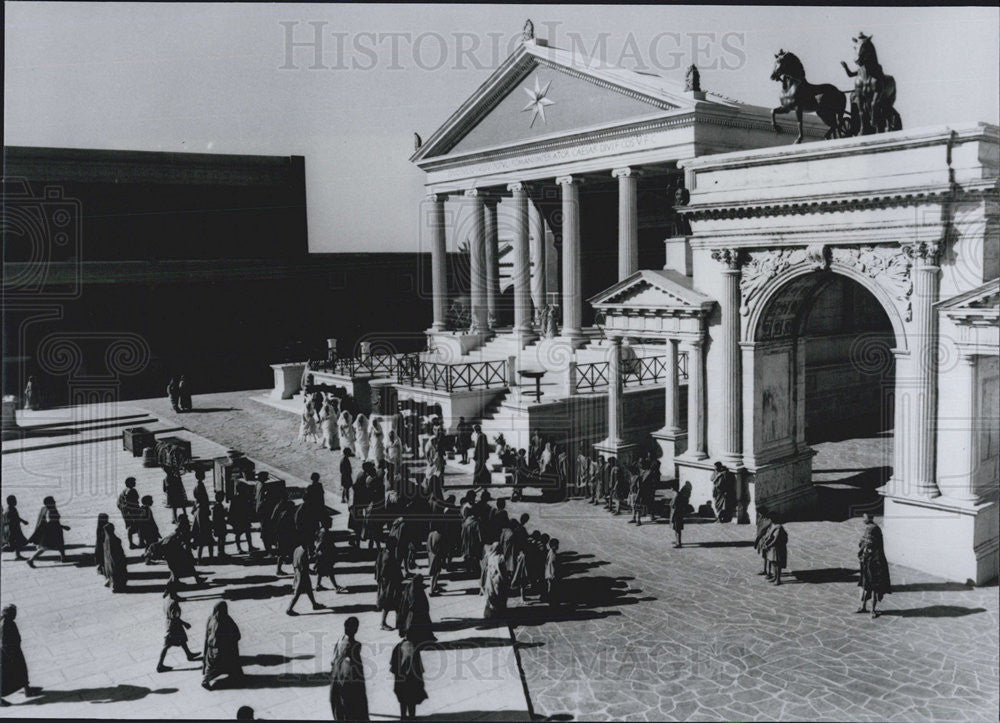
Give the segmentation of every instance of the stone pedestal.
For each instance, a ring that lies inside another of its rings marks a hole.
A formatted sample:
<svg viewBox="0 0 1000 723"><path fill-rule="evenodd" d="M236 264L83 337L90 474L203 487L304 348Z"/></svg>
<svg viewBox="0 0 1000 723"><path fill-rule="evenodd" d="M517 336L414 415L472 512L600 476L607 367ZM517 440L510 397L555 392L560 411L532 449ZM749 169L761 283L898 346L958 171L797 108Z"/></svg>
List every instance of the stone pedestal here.
<svg viewBox="0 0 1000 723"><path fill-rule="evenodd" d="M978 503L940 496L932 499L897 496L890 494L884 496L884 521L883 525L886 556L890 563L899 564L961 583L985 584L997 578L1000 565L997 542L1000 531L1000 519L997 501Z"/></svg>
<svg viewBox="0 0 1000 723"><path fill-rule="evenodd" d="M631 463L635 458L638 451L638 445L621 441L614 442L610 440L604 440L593 445L594 449L605 458L614 457L619 465L626 465Z"/></svg>
<svg viewBox="0 0 1000 723"><path fill-rule="evenodd" d="M12 436L15 436L18 425L16 419L16 413L17 399L14 395L3 396L2 405L2 435L3 439L7 439Z"/></svg>
<svg viewBox="0 0 1000 723"><path fill-rule="evenodd" d="M295 363L274 364L270 366L274 373L274 388L269 396L274 400L290 399L300 391L303 374L306 366L306 362L297 362Z"/></svg>
<svg viewBox="0 0 1000 723"><path fill-rule="evenodd" d="M651 433L651 435L661 450L661 468L664 474L676 477L675 461L687 451L687 433L683 431L675 431L665 428Z"/></svg>

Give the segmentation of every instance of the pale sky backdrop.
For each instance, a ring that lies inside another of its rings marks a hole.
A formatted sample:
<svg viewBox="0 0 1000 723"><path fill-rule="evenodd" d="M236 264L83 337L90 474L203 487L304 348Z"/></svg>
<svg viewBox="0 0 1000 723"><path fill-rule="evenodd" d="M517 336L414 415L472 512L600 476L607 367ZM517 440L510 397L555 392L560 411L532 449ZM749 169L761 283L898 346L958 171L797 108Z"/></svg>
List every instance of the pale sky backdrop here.
<svg viewBox="0 0 1000 723"><path fill-rule="evenodd" d="M776 105L778 85L768 79L775 51L789 48L801 57L810 80L851 87L838 62L852 59L852 38L860 29L873 35L881 63L899 84L897 106L906 127L981 120L997 123L1000 58L1000 14L996 8L921 8L475 5L356 5L53 3L6 3L4 101L5 144L12 145L287 155L304 155L306 162L310 247L312 251L416 251L423 176L409 161L414 130L426 138L503 61L530 16L538 35L556 46L592 48L604 38L606 60L682 80L695 43L706 50L698 59L704 88L768 107ZM313 22L323 22L323 69L315 69L312 49L297 50L290 64L286 56L286 27L291 22L297 42L313 39Z"/></svg>

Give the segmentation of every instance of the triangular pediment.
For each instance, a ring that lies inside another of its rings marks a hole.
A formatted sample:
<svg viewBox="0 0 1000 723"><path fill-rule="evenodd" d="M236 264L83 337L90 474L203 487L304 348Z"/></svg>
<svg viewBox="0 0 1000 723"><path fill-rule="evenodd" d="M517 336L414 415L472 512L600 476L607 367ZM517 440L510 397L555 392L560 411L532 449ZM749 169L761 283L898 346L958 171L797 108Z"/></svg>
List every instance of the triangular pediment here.
<svg viewBox="0 0 1000 723"><path fill-rule="evenodd" d="M595 308L624 308L669 310L682 309L693 311L710 308L715 300L693 289L688 278L680 274L666 270L640 270L606 290L589 299L589 303Z"/></svg>
<svg viewBox="0 0 1000 723"><path fill-rule="evenodd" d="M520 45L508 58L413 155L411 160L419 164L425 160L447 155L456 156L488 149L524 144L694 108L698 100L728 104L734 102L718 97L694 96L677 83L661 77L597 63L580 54L527 41Z"/></svg>

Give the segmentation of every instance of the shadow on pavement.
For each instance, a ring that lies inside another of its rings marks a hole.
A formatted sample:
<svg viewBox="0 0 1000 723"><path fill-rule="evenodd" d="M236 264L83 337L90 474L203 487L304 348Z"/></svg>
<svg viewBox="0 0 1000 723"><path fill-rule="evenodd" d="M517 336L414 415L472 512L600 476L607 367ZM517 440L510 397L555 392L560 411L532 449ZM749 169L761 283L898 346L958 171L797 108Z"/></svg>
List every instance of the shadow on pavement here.
<svg viewBox="0 0 1000 723"><path fill-rule="evenodd" d="M41 690L38 695L26 699L22 705L42 705L56 703L74 702L105 703L124 702L140 700L151 694L169 694L178 692L178 688L163 688L154 690L143 686L121 684L114 686L68 690Z"/></svg>
<svg viewBox="0 0 1000 723"><path fill-rule="evenodd" d="M904 618L915 617L930 617L934 618L949 617L963 617L969 615L986 612L986 608L972 608L950 605L932 605L923 608L903 609L880 609L879 611L882 616L904 617Z"/></svg>

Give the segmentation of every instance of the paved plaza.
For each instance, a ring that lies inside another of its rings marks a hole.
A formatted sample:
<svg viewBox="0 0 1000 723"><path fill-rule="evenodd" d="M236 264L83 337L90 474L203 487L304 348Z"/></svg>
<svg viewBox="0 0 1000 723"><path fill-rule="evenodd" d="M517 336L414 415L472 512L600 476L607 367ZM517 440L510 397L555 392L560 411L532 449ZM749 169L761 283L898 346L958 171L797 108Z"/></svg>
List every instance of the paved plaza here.
<svg viewBox="0 0 1000 723"><path fill-rule="evenodd" d="M511 600L510 625L485 626L475 581L447 579L445 594L430 601L439 644L424 654L429 698L416 712L435 719L718 719L995 720L998 709L998 603L996 586L974 588L893 566L894 590L880 619L852 614L857 605L856 551L861 521L788 523L790 572L781 588L766 584L758 573L752 526L689 524L683 550L671 549L672 530L663 524L631 525L581 501L554 504L515 503L511 512L531 514L530 526L560 539L566 578L560 608ZM119 524L115 500L124 477L136 475L140 494L154 494L160 530L170 530L168 511L160 506L162 473L121 450L120 429L139 424L192 439L195 457L209 457L235 447L294 486L304 486L312 470L322 473L337 530L347 521L336 482L340 454L296 442L297 417L250 400L255 391L197 396L194 413L175 415L164 398L117 406L18 414L22 424L47 425L3 446L4 492L18 496L22 517L33 522L43 495L54 495L70 532L67 564L43 558L35 571L3 553L1 602L15 602L32 683L43 690L35 698L16 693L0 717L60 716L229 718L245 703L265 718L329 718L327 686L331 652L347 615L359 616L373 720L398 717L387 664L397 633L379 631L370 558L344 565L337 578L350 592L317 594L328 608L313 614L303 600L298 618L284 616L291 576L276 577L273 565L237 558L230 564L206 563L207 584L181 593L193 648L201 647L208 611L223 598L242 631L241 651L248 676L246 688L207 692L200 687L200 666L171 651L172 672L154 672L164 628L161 588L168 572L162 564L146 567L133 550L128 594L113 594L103 587L90 562L96 514L104 510ZM842 443L820 450L816 468L851 469L857 445ZM469 468L449 467L448 484L464 483ZM883 454L869 452L862 466L879 465Z"/></svg>

